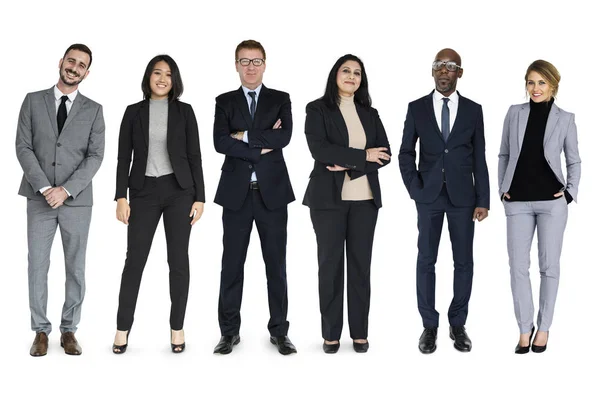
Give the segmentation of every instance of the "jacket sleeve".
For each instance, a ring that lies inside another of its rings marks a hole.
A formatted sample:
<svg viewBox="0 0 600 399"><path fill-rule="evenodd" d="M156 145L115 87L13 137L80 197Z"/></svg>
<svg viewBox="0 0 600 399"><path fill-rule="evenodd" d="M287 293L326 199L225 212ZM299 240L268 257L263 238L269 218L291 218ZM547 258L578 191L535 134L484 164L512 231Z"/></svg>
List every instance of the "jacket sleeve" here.
<svg viewBox="0 0 600 399"><path fill-rule="evenodd" d="M567 181L566 190L575 202L577 202L578 187L579 185L581 174L581 161L578 149L578 143L577 130L574 119L574 115L571 115L567 133L565 137L564 145L564 149L567 173Z"/></svg>
<svg viewBox="0 0 600 399"><path fill-rule="evenodd" d="M128 107L125 112L120 127L118 145L116 180L116 189L115 200L122 198L127 198L128 179L132 156L133 147L132 134L132 108Z"/></svg>
<svg viewBox="0 0 600 399"><path fill-rule="evenodd" d="M309 103L306 108L305 132L310 152L315 160L328 165L338 165L352 170L365 171L366 163L366 151L335 144L330 142L327 137L327 130L325 122L325 118L322 108L313 103Z"/></svg>
<svg viewBox="0 0 600 399"><path fill-rule="evenodd" d="M19 162L24 173L25 178L36 193L42 188L52 186L42 168L33 148L33 136L31 118L31 101L29 93L25 98L20 111L16 137L16 154Z"/></svg>
<svg viewBox="0 0 600 399"><path fill-rule="evenodd" d="M230 131L228 117L224 106L219 103L219 99L217 97L214 122L213 136L214 146L216 151L222 154L236 158L239 158L254 163L260 162L261 148L250 148L248 144L242 141L235 139L230 136L232 132Z"/></svg>
<svg viewBox="0 0 600 399"><path fill-rule="evenodd" d="M508 164L510 157L510 118L512 107L512 105L508 111L505 118L503 128L500 149L498 157L498 193L501 199L504 193L502 191L502 187Z"/></svg>
<svg viewBox="0 0 600 399"><path fill-rule="evenodd" d="M265 129L267 130L252 129L248 130L248 145L252 148L282 149L288 145L291 139L292 131L292 120L291 103L289 95L286 92L285 96L285 100L280 109L278 119L281 119L281 128L277 129Z"/></svg>
<svg viewBox="0 0 600 399"><path fill-rule="evenodd" d="M195 189L195 201L205 202L205 189L204 185L202 163L200 147L198 127L196 118L192 107L187 105L186 122L186 149L188 162L191 171Z"/></svg>
<svg viewBox="0 0 600 399"><path fill-rule="evenodd" d="M403 181L409 193L410 193L413 182L419 182L418 174L416 164L416 151L415 149L418 138L415 123L410 104L409 104L405 121L401 145L398 157L400 170Z"/></svg>
<svg viewBox="0 0 600 399"><path fill-rule="evenodd" d="M485 155L485 140L484 131L483 114L481 106L478 106L479 110L473 138L473 152L474 156L473 165L473 172L475 188L476 200L475 206L483 208L490 209L490 196L489 175Z"/></svg>
<svg viewBox="0 0 600 399"><path fill-rule="evenodd" d="M383 147L387 148L386 153L391 156L391 151L386 132L379 116L378 112L375 108L371 108L371 114L376 130L376 134L375 147ZM383 166L376 162L367 162L364 171L351 170L347 172L351 180L358 178L364 175L380 169L380 168L389 164L391 160L382 160Z"/></svg>

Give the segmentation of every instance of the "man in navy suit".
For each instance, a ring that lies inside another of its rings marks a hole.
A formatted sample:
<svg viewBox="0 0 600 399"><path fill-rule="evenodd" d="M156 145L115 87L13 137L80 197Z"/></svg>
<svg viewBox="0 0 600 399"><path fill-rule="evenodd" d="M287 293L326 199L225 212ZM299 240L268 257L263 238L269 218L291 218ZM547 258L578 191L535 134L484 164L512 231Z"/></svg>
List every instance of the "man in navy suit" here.
<svg viewBox="0 0 600 399"><path fill-rule="evenodd" d="M399 164L403 180L411 197L416 203L418 218L417 298L424 329L419 341L419 348L422 353L432 353L436 350L437 330L439 323L439 314L435 308L435 266L445 213L447 218L454 259L454 296L448 312L450 327L450 338L454 340L454 347L461 352L469 352L472 345L465 328L473 274L473 248L474 220L482 221L487 217L490 200L489 179L485 156L485 144L482 109L480 105L460 95L456 90L457 79L464 75L460 56L453 49L443 49L437 54L432 66L432 73L435 83L435 91L409 104L399 156ZM419 165L417 169L415 145L419 139Z"/></svg>
<svg viewBox="0 0 600 399"><path fill-rule="evenodd" d="M217 96L214 126L214 143L216 151L226 155L216 195L215 202L223 207L223 251L220 293L218 309L219 321L222 337L213 352L227 355L240 340L239 333L241 320L240 315L245 261L253 223L257 225L267 275L270 318L268 325L270 340L283 355L296 353L296 349L287 336L289 325L287 318L286 242L287 238L287 204L295 200L284 159L282 149L289 144L292 132L291 100L287 93L267 88L261 83L266 64L265 50L259 42L247 39L236 46L235 63L242 85L239 89Z"/></svg>

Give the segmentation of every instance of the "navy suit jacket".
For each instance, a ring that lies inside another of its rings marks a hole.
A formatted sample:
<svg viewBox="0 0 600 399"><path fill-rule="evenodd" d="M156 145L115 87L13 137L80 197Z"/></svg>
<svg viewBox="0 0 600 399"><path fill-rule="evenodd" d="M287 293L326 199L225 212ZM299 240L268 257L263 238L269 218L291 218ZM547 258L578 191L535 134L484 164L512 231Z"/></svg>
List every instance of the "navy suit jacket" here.
<svg viewBox="0 0 600 399"><path fill-rule="evenodd" d="M445 178L446 186L450 200L454 206L471 206L489 209L490 200L489 176L485 156L485 144L482 106L460 95L456 119L447 141L444 141L436 120L433 105L433 91L428 95L409 103L399 155L399 165L404 183L412 199L420 203L433 203L439 195ZM419 164L417 169L415 145L419 139Z"/></svg>
<svg viewBox="0 0 600 399"><path fill-rule="evenodd" d="M255 170L260 190L260 194L267 209L272 210L282 207L295 200L282 149L289 144L292 132L292 119L290 98L288 93L270 89L262 85L254 119L251 118L247 101L241 87L237 90L225 93L216 98L216 105L213 136L216 151L226 155L222 168L222 172L214 202L230 210L240 210L248 193L251 174ZM248 131L248 143L232 138L230 134L237 131ZM271 129L278 119L281 119L281 129ZM262 148L273 149L269 153L261 155Z"/></svg>

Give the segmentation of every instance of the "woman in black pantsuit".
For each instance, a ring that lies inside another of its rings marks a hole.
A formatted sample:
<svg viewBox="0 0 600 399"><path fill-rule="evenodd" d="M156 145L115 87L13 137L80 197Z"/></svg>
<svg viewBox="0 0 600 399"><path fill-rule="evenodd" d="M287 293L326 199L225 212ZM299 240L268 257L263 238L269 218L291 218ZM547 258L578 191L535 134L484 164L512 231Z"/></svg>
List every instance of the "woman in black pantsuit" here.
<svg viewBox="0 0 600 399"><path fill-rule="evenodd" d="M127 255L121 281L117 319L117 331L113 346L113 353L120 354L126 352L129 332L132 325L141 279L157 225L162 215L167 243L171 305L170 323L171 329L171 350L180 354L185 348L183 328L189 285L189 268L188 249L191 227L202 215L205 198L197 122L191 106L178 100L184 89L178 67L169 55L158 55L149 62L142 81L143 101L128 106L122 121L119 138L116 194L117 208L116 215L118 220L128 225ZM127 188L131 200L127 202ZM130 170L133 150L133 164Z"/></svg>
<svg viewBox="0 0 600 399"><path fill-rule="evenodd" d="M367 340L370 297L370 268L373 239L378 210L381 206L381 195L378 178L378 169L389 163L391 155L386 133L376 110L371 107L367 77L363 63L358 57L348 54L339 59L330 71L324 96L308 104L305 128L308 145L315 162L303 203L310 207L310 213L317 240L318 250L320 307L322 319L323 350L327 353L337 353L343 322L344 246L347 252L348 298L348 314L350 331L355 352L367 352L369 344Z"/></svg>

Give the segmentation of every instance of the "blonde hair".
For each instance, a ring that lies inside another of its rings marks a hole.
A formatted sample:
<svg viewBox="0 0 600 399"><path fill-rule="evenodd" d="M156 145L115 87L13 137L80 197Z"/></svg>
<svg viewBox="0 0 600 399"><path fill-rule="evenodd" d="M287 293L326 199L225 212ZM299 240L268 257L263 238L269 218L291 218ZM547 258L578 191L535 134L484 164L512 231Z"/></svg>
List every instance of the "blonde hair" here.
<svg viewBox="0 0 600 399"><path fill-rule="evenodd" d="M537 60L532 63L528 66L525 76L525 81L527 86L528 77L531 72L536 72L541 75L544 80L548 83L552 90L552 97L556 98L558 91L559 87L559 83L561 79L561 75L553 64L547 61L543 60Z"/></svg>

